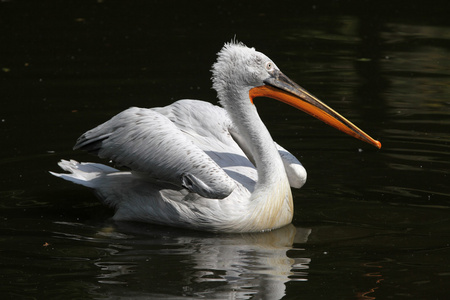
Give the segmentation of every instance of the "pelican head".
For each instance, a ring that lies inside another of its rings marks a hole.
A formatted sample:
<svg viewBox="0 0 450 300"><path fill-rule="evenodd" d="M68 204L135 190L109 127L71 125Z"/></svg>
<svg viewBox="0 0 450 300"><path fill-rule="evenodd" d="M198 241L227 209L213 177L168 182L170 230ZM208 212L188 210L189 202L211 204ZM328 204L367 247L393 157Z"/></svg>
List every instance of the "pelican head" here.
<svg viewBox="0 0 450 300"><path fill-rule="evenodd" d="M253 99L257 97L268 97L278 100L295 107L315 117L333 127L339 130L376 147L381 149L381 143L375 140L345 118L300 86L283 74L273 61L264 54L246 46L243 43L231 42L225 44L218 54L218 58L212 69L213 77L212 76L213 87L217 92L221 105L230 112L245 109L245 106L253 105ZM249 99L241 103L242 99ZM245 96L241 94L245 92Z"/></svg>
<svg viewBox="0 0 450 300"><path fill-rule="evenodd" d="M272 76L271 72L277 68L271 59L262 53L257 51L253 48L246 47L243 43L226 43L218 54L217 62L213 66L213 87L217 92L221 101L223 102L227 93L244 90L248 93L249 90L254 87L264 85L264 81ZM228 103L222 103L224 106Z"/></svg>

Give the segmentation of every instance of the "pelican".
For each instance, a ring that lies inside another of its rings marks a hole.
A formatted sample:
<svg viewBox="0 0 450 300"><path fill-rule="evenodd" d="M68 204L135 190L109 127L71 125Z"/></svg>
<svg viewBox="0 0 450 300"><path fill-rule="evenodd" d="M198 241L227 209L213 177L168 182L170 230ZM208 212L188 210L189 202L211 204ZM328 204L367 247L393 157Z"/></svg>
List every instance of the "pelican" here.
<svg viewBox="0 0 450 300"><path fill-rule="evenodd" d="M381 143L375 140L283 74L273 61L265 55L238 42L233 41L225 44L218 54L217 60L212 67L212 79L221 107L197 100L180 100L166 107L144 108L131 107L79 137L74 147L92 153L128 169L123 171L102 164L60 160L59 166L69 173L52 174L69 181L91 188L103 203L115 209L114 220L127 221L138 221L207 231L226 232L256 232L273 230L291 223L294 211L291 188L300 188L305 183L307 176L306 170L294 156L274 141L258 114L252 99L259 97L269 97L289 104L356 138L381 149Z"/></svg>

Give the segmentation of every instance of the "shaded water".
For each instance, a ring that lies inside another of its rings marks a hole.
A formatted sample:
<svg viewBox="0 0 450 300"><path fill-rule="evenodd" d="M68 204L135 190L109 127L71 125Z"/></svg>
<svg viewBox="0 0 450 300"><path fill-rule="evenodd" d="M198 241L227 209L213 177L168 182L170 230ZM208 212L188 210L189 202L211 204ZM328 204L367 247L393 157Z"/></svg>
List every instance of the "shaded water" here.
<svg viewBox="0 0 450 300"><path fill-rule="evenodd" d="M441 299L448 295L447 283L450 277L450 191L449 186L450 154L450 29L446 3L370 4L353 1L328 2L322 1L286 2L277 6L272 3L254 5L231 1L178 5L148 2L72 1L0 1L0 132L2 139L0 150L0 271L2 299L194 297L214 298L321 299L384 299L388 298ZM382 142L382 150L373 149L289 107L266 99L255 101L260 114L276 140L299 158L308 170L308 182L302 189L294 191L295 215L293 225L270 233L231 235L202 233L149 225L111 222L112 212L100 205L90 191L50 176L47 170L57 170L56 162L63 157L92 162L93 157L70 149L80 134L130 106L162 106L184 97L216 101L210 86L210 67L223 43L237 34L237 38L265 53L290 77Z"/></svg>

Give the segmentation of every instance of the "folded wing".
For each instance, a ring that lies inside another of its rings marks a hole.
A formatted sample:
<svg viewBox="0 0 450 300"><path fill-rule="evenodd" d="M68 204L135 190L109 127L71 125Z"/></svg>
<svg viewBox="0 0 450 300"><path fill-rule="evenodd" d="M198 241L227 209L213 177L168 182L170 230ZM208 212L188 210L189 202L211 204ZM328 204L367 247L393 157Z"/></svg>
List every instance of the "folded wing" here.
<svg viewBox="0 0 450 300"><path fill-rule="evenodd" d="M134 171L158 180L171 183L177 186L181 186L206 198L221 199L226 197L233 191L236 186L235 182L202 150L197 146L176 126L164 115L154 110L132 107L118 114L108 121L85 133L78 139L74 149L81 149L98 155L99 157L109 159Z"/></svg>

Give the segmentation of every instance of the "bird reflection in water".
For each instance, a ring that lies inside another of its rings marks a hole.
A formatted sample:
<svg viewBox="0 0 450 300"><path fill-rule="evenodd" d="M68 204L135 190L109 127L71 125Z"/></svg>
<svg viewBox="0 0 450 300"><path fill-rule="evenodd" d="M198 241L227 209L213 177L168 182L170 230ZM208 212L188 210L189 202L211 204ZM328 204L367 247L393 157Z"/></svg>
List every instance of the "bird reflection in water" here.
<svg viewBox="0 0 450 300"><path fill-rule="evenodd" d="M294 245L306 243L312 229L297 228L291 224L276 230L264 233L219 234L189 231L129 222L118 222L113 228L109 227L98 234L110 238L116 238L113 251L95 264L102 270L98 282L102 284L108 284L107 293L131 296L127 294L130 285L142 285L138 290L143 291L142 295L156 297L171 297L178 294L182 296L201 296L210 299L280 299L285 295L286 283L290 281L307 281L310 258L300 257L303 250ZM164 291L155 288L162 280L166 287ZM168 281L174 281L172 291L167 291ZM183 261L183 266L179 267L179 261ZM189 264L191 268L186 268L185 264ZM186 257L181 260L179 256Z"/></svg>

